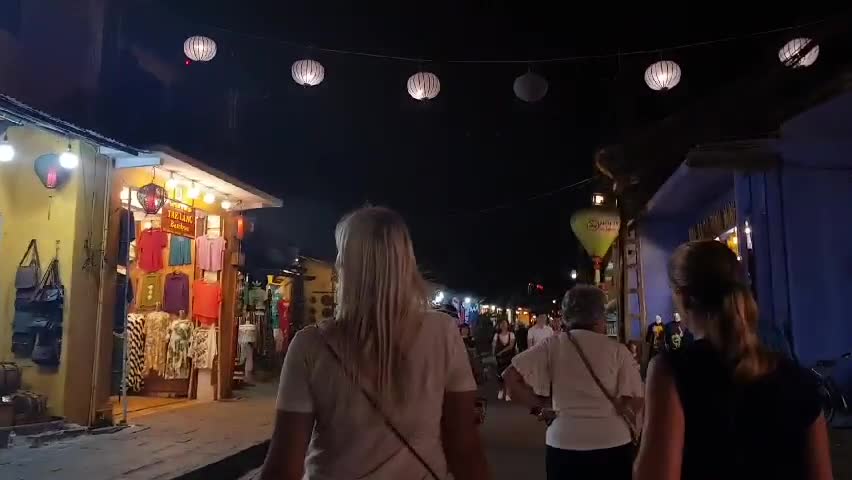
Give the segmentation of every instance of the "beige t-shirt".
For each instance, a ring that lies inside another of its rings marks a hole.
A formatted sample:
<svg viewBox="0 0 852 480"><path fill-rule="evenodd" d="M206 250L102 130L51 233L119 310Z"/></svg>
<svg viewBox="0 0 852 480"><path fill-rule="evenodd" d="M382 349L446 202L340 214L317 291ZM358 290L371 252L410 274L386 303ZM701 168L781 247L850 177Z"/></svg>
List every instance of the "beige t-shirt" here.
<svg viewBox="0 0 852 480"><path fill-rule="evenodd" d="M317 327L307 327L296 334L288 350L281 373L277 408L284 411L315 414L316 421L305 461L305 480L376 479L431 479L429 473L399 440L369 403L359 388L353 387L335 358L329 353ZM476 387L466 351L455 321L447 315L435 312L424 312L419 333L408 353L413 374L409 383L408 403L389 412L395 425L435 472L443 478L447 475L446 461L442 448L440 426L444 393L474 391Z"/></svg>
<svg viewBox="0 0 852 480"><path fill-rule="evenodd" d="M553 407L559 415L546 431L546 444L552 447L569 450L595 450L620 446L631 442L630 432L624 421L594 381L566 334L561 333L545 340L536 347L525 351L513 358L512 365L522 376L527 384L537 392L552 390ZM643 397L643 386L638 365L626 346L605 335L585 330L571 330L599 378L608 391L616 396Z"/></svg>

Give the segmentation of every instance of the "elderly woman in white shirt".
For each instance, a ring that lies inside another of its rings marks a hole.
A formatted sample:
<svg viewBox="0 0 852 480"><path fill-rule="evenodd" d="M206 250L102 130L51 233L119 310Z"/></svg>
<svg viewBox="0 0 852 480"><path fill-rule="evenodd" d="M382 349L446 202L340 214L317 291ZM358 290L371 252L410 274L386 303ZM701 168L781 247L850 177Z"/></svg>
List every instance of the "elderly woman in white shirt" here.
<svg viewBox="0 0 852 480"><path fill-rule="evenodd" d="M624 419L641 411L643 386L636 362L627 347L606 336L605 311L606 297L600 289L590 286L577 286L567 292L562 302L563 318L567 330L544 340L537 348L530 349L515 357L504 375L505 383L515 401L530 407L532 414L549 423L546 435L546 463L548 480L571 479L630 479L632 474L634 423ZM551 398L544 399L535 393L550 390ZM588 361L591 372L582 358Z"/></svg>

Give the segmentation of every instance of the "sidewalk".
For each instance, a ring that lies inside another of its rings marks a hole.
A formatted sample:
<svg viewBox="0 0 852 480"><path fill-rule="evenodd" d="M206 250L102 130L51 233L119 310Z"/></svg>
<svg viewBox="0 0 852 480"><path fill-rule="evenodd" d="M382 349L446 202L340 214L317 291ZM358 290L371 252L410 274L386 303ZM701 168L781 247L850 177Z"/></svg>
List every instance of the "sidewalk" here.
<svg viewBox="0 0 852 480"><path fill-rule="evenodd" d="M222 466L223 461L245 451L263 454L272 430L276 389L276 385L260 385L234 393L243 397L237 400L197 404L139 417L133 426L112 434L89 435L36 448L18 447L0 450L0 468L4 480L79 478L89 480L126 479L160 479L193 478L211 466ZM205 474L205 478L216 478Z"/></svg>

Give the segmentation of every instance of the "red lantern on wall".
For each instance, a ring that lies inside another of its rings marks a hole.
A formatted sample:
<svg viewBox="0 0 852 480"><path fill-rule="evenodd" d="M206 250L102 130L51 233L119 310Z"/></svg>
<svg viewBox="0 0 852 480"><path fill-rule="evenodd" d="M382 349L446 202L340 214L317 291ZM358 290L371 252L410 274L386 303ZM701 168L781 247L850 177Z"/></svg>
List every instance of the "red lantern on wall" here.
<svg viewBox="0 0 852 480"><path fill-rule="evenodd" d="M54 154L46 154L38 157L34 163L34 171L44 187L50 190L60 189L70 178L70 171L61 167L58 160L58 155Z"/></svg>
<svg viewBox="0 0 852 480"><path fill-rule="evenodd" d="M139 188L137 192L137 198L143 210L147 214L157 214L165 203L167 193L165 188L154 183L149 183Z"/></svg>

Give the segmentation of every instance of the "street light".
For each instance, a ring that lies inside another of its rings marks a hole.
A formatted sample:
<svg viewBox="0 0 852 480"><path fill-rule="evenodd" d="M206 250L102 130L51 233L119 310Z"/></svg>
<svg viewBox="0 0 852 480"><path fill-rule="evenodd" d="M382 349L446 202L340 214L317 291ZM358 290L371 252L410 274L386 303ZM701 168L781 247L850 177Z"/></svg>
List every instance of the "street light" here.
<svg viewBox="0 0 852 480"><path fill-rule="evenodd" d="M577 271L574 269L572 269L570 273L570 277L572 280L576 280L578 276L578 275Z"/></svg>
<svg viewBox="0 0 852 480"><path fill-rule="evenodd" d="M470 304L471 302L471 298L469 297L465 297L464 300L464 304Z"/></svg>

